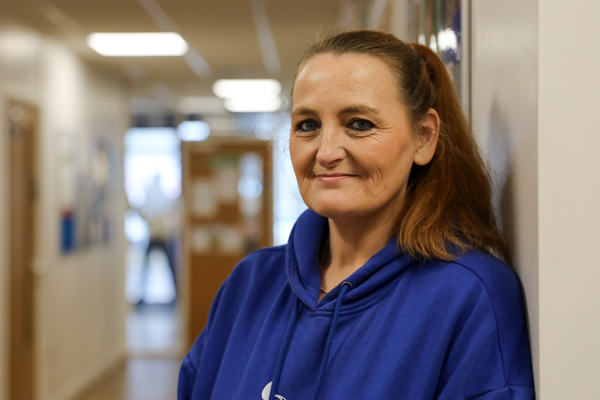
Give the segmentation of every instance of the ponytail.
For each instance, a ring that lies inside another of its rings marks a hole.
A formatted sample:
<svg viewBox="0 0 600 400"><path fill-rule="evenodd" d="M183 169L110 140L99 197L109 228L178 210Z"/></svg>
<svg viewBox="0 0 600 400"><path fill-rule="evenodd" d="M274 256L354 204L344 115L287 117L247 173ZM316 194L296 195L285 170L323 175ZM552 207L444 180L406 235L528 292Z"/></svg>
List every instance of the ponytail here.
<svg viewBox="0 0 600 400"><path fill-rule="evenodd" d="M512 260L504 240L498 231L491 201L492 195L490 179L476 143L463 111L456 91L445 66L439 56L428 47L418 44L411 44L412 49L421 60L423 66L418 79L422 82L411 97L428 98L427 107L414 110L416 117L421 118L433 107L440 117L440 130L436 151L430 163L422 167L414 165L409 186L411 201L405 202L398 221L398 235L400 246L414 255L430 254L442 259L452 259L472 247L494 252L509 264ZM423 92L419 93L419 88L423 88Z"/></svg>

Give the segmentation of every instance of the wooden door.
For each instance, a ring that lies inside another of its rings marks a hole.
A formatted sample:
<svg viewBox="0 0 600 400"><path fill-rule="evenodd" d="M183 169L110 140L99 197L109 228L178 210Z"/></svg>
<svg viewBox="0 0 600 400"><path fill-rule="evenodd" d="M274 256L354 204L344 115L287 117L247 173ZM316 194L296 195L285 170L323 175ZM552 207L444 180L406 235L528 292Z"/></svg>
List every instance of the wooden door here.
<svg viewBox="0 0 600 400"><path fill-rule="evenodd" d="M9 224L10 256L10 346L9 350L10 364L10 399L29 400L33 399L34 371L34 311L32 262L34 255L34 206L36 194L35 166L36 162L35 144L38 121L38 114L36 108L15 102L11 102L8 109L9 123L10 147L9 181L10 185L10 219Z"/></svg>
<svg viewBox="0 0 600 400"><path fill-rule="evenodd" d="M182 147L183 189L185 204L183 251L183 277L181 298L184 311L186 341L189 347L206 325L211 304L219 288L235 266L246 254L255 249L273 245L272 168L271 143L262 141L234 140L212 140L196 143L184 143Z"/></svg>

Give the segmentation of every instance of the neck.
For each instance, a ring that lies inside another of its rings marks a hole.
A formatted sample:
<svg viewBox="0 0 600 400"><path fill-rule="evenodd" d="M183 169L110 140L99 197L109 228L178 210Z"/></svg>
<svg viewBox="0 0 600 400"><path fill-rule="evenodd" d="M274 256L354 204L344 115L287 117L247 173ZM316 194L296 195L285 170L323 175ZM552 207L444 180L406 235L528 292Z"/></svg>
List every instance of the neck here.
<svg viewBox="0 0 600 400"><path fill-rule="evenodd" d="M362 266L375 254L387 245L391 238L395 219L391 216L396 214L392 212L383 212L368 217L346 220L329 219L329 247L325 254L321 268L321 283L324 290L328 291L339 284Z"/></svg>

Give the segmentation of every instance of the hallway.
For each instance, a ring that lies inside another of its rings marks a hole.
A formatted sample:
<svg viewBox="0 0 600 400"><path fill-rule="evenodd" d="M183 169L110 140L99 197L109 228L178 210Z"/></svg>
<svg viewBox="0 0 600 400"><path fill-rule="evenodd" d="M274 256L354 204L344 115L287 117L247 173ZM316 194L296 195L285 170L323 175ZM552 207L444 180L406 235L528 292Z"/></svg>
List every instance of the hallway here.
<svg viewBox="0 0 600 400"><path fill-rule="evenodd" d="M404 85L414 81L398 71L411 64L428 83L417 86L432 103L424 116L438 114L433 133L440 127L445 145L458 148L449 138L449 120L460 120L469 143L476 142L492 187L478 197L490 199L497 227L506 243L524 295L536 397L546 399L597 399L600 364L600 265L595 250L600 240L600 128L594 123L600 103L600 47L592 45L600 18L600 0L306 0L298 1L252 0L190 1L180 0L0 0L0 400L176 400L180 362L206 325L214 297L235 266L254 249L285 245L297 220L306 209L293 164L293 134L307 133L305 122L315 122L323 133L323 115L346 115L334 127L341 132L357 134L333 147L349 165L327 177L310 176L317 182L341 186L380 170L366 164L386 160L369 152L364 159L347 146L374 139L357 124L369 121L369 132L392 131L358 96L339 96L352 101L340 111L317 112L320 106L333 104L314 94L314 106L305 107L292 91L312 55L299 64L306 45L329 33L367 29L388 33L413 45L395 47L391 38L386 51L413 60L389 64L399 90L395 100L406 101ZM431 63L417 51L423 45L439 56L449 75L437 80ZM417 115L403 104L390 115L407 117L417 127ZM448 108L433 103L457 97L460 102L447 117ZM244 303L250 311L242 316L252 320L259 312ZM451 97L430 88L443 83ZM338 199L331 205L347 207L349 203ZM325 237L321 249L328 250L330 235ZM366 215L362 206L349 214Z"/></svg>

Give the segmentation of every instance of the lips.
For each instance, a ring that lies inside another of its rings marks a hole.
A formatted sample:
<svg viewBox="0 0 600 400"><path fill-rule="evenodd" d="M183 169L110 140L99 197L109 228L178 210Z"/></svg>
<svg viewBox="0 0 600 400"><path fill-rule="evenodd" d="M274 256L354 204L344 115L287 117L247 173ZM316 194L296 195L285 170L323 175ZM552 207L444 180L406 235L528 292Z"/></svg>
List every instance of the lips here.
<svg viewBox="0 0 600 400"><path fill-rule="evenodd" d="M318 180L325 183L335 183L340 182L354 177L357 175L339 173L336 173L332 174L317 174L315 175Z"/></svg>

